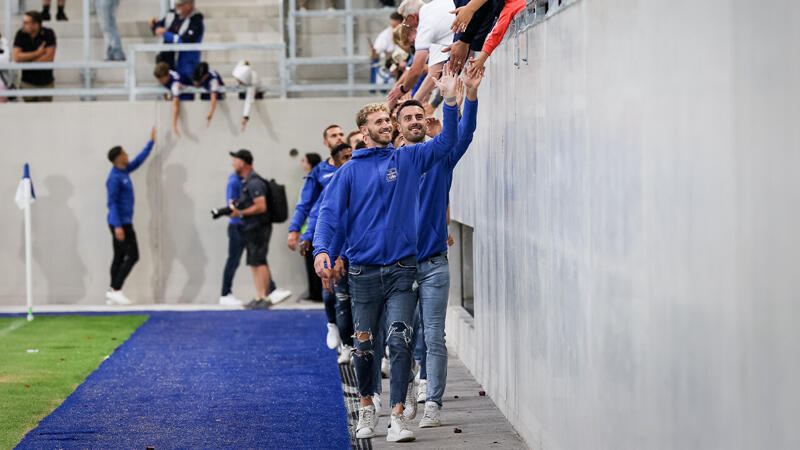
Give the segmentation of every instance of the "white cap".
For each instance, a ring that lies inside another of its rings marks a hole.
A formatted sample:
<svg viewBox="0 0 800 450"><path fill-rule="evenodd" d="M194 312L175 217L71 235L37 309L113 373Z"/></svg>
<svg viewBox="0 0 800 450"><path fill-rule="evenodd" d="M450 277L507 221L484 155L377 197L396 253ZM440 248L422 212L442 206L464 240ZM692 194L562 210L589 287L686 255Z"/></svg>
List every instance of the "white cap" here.
<svg viewBox="0 0 800 450"><path fill-rule="evenodd" d="M249 86L255 84L256 80L256 76L255 72L249 64L245 61L240 61L234 69L232 74L234 78L235 78L244 84Z"/></svg>

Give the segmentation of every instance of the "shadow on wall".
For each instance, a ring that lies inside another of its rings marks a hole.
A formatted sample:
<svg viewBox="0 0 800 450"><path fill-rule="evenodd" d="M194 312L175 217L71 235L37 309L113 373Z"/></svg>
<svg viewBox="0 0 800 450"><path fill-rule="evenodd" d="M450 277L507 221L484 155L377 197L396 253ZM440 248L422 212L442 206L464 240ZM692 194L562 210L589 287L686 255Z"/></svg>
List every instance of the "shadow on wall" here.
<svg viewBox="0 0 800 450"><path fill-rule="evenodd" d="M179 211L179 214L171 214L167 217L161 218L165 231L165 237L163 247L163 285L166 286L176 263L182 267L187 277L186 282L177 300L182 303L191 303L197 300L198 295L205 281L205 270L208 260L195 224L195 204L191 197L185 190L187 175L186 167L176 164L170 164L164 168L163 187L163 208L158 211Z"/></svg>
<svg viewBox="0 0 800 450"><path fill-rule="evenodd" d="M33 260L43 276L46 287L46 304L72 304L81 301L86 295L85 279L88 274L88 270L78 250L79 220L68 204L74 192L74 185L64 175L52 175L44 179L44 190L38 192L35 207L31 208L32 246ZM23 265L25 260L24 237L24 223L21 230L19 257ZM53 233L52 223L45 222L54 218L57 222L57 233ZM34 285L40 285L40 280L34 279ZM104 237L110 238L110 234Z"/></svg>

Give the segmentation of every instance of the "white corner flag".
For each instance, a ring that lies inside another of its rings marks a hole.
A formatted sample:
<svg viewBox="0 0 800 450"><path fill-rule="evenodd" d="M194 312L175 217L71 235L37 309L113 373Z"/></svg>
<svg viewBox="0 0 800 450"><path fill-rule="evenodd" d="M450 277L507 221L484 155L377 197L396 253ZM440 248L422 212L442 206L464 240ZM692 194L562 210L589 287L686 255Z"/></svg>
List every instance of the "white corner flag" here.
<svg viewBox="0 0 800 450"><path fill-rule="evenodd" d="M35 199L35 194L32 182L29 172L29 165L26 163L24 167L24 171L22 179L19 184L16 192L15 199L17 206L25 212L25 244L26 266L26 291L28 312L27 319L29 321L33 320L32 305L32 283L31 278L32 274L31 255L31 226L30 207Z"/></svg>

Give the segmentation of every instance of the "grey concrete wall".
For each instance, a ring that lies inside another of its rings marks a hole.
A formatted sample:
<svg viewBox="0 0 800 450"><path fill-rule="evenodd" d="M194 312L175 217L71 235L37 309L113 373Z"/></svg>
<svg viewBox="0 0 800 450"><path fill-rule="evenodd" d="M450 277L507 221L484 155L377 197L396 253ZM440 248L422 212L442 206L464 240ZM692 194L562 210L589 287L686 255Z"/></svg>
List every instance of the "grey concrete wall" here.
<svg viewBox="0 0 800 450"><path fill-rule="evenodd" d="M800 449L800 387L800 326L799 212L800 168L800 52L800 6L794 2L763 4L742 1L672 2L582 0L527 32L531 64L514 69L515 42L503 44L492 57L480 95L479 126L474 144L456 171L451 199L453 219L475 226L476 308L473 325L451 313L447 335L484 387L534 449Z"/></svg>
<svg viewBox="0 0 800 450"><path fill-rule="evenodd" d="M151 125L158 124L158 143L146 164L131 175L136 191L135 225L142 257L124 288L129 297L140 303L212 303L217 301L227 249L226 220L212 221L208 209L225 204L225 185L231 169L228 151L246 147L254 153L255 170L286 185L290 205L293 209L303 181L298 159L306 152L325 154L321 131L330 123L340 123L346 131L355 128L353 117L365 99L274 100L256 101L246 133L239 133L242 103L233 98L220 103L210 129L205 126L208 102L183 102L179 124L183 136L176 139L171 130L171 102L119 102L61 103L57 105L7 104L0 108L0 172L0 199L6 199L6 209L0 220L0 305L24 304L24 276L23 217L12 201L25 162L30 162L37 198L32 210L35 304L102 304L109 281L108 268L112 253L110 232L107 227L105 181L111 166L104 155L112 145L121 144L133 157L146 143ZM307 290L303 259L285 246L288 222L274 227L269 259L277 283L299 295ZM233 292L246 300L255 294L248 267L239 267ZM300 149L301 155L295 158L289 156L290 148Z"/></svg>

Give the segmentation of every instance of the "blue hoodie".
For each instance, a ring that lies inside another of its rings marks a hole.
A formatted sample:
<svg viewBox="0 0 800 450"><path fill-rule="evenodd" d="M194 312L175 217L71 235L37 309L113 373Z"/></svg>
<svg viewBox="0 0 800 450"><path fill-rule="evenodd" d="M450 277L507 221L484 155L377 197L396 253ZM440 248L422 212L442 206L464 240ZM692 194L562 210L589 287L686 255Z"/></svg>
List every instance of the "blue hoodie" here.
<svg viewBox="0 0 800 450"><path fill-rule="evenodd" d="M123 170L113 166L106 181L107 195L107 204L109 212L107 218L108 224L116 228L126 224L132 224L134 208L134 192L132 183L130 179L129 174L138 168L146 159L150 153L154 143L149 140L144 149Z"/></svg>
<svg viewBox="0 0 800 450"><path fill-rule="evenodd" d="M323 188L330 182L337 168L333 165L328 163L327 159L316 165L309 174L305 177L306 181L301 192L301 200L296 204L295 212L289 227L289 232L299 232L303 225L311 209L319 198Z"/></svg>
<svg viewBox="0 0 800 450"><path fill-rule="evenodd" d="M343 251L349 257L351 264L368 265L388 265L408 256L416 254L417 241L416 212L421 175L432 168L435 163L449 154L456 142L458 134L458 107L444 105L443 131L431 141L397 149L391 146L380 148L354 150L352 159L336 172L320 209L313 242L315 249L314 254L325 253L330 256L330 246L337 231L344 226L348 248Z"/></svg>
<svg viewBox="0 0 800 450"><path fill-rule="evenodd" d="M454 168L471 143L476 126L477 100L473 102L467 99L464 105L464 112L458 127L458 140L453 150L449 155L438 162L422 176L419 195L419 205L417 217L418 237L417 256L420 261L447 250L446 242L448 235L446 219L446 212L449 201L449 193L452 182Z"/></svg>

